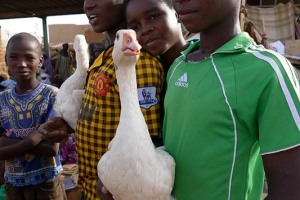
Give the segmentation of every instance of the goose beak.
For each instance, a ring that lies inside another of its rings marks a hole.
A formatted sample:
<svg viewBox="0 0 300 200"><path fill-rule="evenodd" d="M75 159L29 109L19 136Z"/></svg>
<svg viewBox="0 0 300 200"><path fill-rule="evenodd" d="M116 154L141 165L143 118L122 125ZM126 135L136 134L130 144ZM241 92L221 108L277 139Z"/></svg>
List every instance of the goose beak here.
<svg viewBox="0 0 300 200"><path fill-rule="evenodd" d="M128 33L124 33L123 36L123 41L121 50L123 51L124 55L129 56L134 56L139 54L140 52L141 47L136 38L133 34Z"/></svg>

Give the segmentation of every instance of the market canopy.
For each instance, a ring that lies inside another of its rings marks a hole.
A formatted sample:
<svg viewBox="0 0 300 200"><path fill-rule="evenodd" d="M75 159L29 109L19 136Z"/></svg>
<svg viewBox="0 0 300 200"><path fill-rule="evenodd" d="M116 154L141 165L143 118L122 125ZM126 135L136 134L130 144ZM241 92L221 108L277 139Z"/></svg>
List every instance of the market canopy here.
<svg viewBox="0 0 300 200"><path fill-rule="evenodd" d="M49 55L49 46L48 27L46 19L49 16L67 15L78 14L83 14L83 6L84 0L9 0L0 0L0 20L9 19L22 18L37 17L42 19L43 23L43 37L45 50Z"/></svg>
<svg viewBox="0 0 300 200"><path fill-rule="evenodd" d="M83 4L84 0L24 0L12 0L8 1L0 0L0 19L24 18L30 17L34 17L45 18L48 16L64 15L77 14L83 14Z"/></svg>

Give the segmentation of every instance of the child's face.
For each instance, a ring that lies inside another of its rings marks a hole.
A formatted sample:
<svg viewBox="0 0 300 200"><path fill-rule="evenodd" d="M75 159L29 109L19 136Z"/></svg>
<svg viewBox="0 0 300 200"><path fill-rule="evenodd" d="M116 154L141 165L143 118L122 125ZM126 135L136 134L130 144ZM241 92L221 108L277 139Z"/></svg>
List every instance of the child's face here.
<svg viewBox="0 0 300 200"><path fill-rule="evenodd" d="M123 12L124 7L123 5L123 1L117 0L85 0L83 8L85 13L87 16L92 27L95 32L100 33L112 30L116 28L124 19Z"/></svg>
<svg viewBox="0 0 300 200"><path fill-rule="evenodd" d="M43 59L40 50L39 52L40 47L35 42L27 40L19 40L17 41L12 41L7 48L6 53L6 63L9 69L10 74L14 77L15 80L35 79L40 66L41 66L42 62Z"/></svg>
<svg viewBox="0 0 300 200"><path fill-rule="evenodd" d="M217 30L220 25L232 21L232 19L236 17L235 15L237 7L240 0L173 0L174 6L178 15L179 20L183 23L187 30L193 33L197 33L208 30L213 27L216 27L213 32L221 31L223 30Z"/></svg>
<svg viewBox="0 0 300 200"><path fill-rule="evenodd" d="M126 16L128 24L128 28L135 30L137 34L137 38L139 42L142 47L153 55L158 56L163 54L178 42L182 34L181 30L181 26L177 19L176 15L175 10L171 9L164 1L160 0L131 0L128 4L126 8Z"/></svg>

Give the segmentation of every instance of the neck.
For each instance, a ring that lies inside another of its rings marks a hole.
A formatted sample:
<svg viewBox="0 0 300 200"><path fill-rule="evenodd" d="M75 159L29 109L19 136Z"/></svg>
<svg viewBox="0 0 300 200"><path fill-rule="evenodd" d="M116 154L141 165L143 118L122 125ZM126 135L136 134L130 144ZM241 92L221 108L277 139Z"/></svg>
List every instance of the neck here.
<svg viewBox="0 0 300 200"><path fill-rule="evenodd" d="M128 66L124 67L124 66L120 67L116 70L117 80L119 88L119 92L121 101L121 117L129 116L129 115L133 114L133 111L138 110L140 110L138 99L137 88L136 73L135 66L133 63L133 66L128 67Z"/></svg>
<svg viewBox="0 0 300 200"><path fill-rule="evenodd" d="M24 94L28 93L33 90L39 85L39 81L35 79L35 80L28 81L26 80L22 80L21 82L17 81L16 89L16 93L19 94Z"/></svg>
<svg viewBox="0 0 300 200"><path fill-rule="evenodd" d="M114 42L116 34L117 31L121 29L125 29L127 26L126 21L124 21L122 22L112 29L107 31L106 32L108 38L109 44L110 45L112 45Z"/></svg>
<svg viewBox="0 0 300 200"><path fill-rule="evenodd" d="M171 48L163 54L161 56L162 61L164 65L164 68L167 69L169 68L176 58L180 56L180 54L183 50L187 48L188 44L187 43L183 37L183 35L178 42Z"/></svg>
<svg viewBox="0 0 300 200"><path fill-rule="evenodd" d="M228 18L225 22L221 24L217 24L206 30L201 32L200 34L200 38L201 44L199 50L199 51L210 55L211 54L230 40L240 33L241 31L239 23L238 18L234 16L231 16L231 20L229 16Z"/></svg>

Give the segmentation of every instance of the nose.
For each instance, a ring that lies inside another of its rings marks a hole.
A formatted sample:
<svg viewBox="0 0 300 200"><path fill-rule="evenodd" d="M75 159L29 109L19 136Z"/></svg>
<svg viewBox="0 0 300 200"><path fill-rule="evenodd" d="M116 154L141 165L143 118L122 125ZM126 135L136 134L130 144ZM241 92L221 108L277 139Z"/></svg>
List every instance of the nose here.
<svg viewBox="0 0 300 200"><path fill-rule="evenodd" d="M95 0L85 0L84 3L83 8L84 12L85 12L93 8L94 6L95 8L96 2Z"/></svg>
<svg viewBox="0 0 300 200"><path fill-rule="evenodd" d="M17 65L20 66L26 66L27 64L26 65L26 60L21 58L20 57L17 61Z"/></svg>
<svg viewBox="0 0 300 200"><path fill-rule="evenodd" d="M154 30L153 26L142 26L141 36L143 37L148 35L150 32Z"/></svg>

